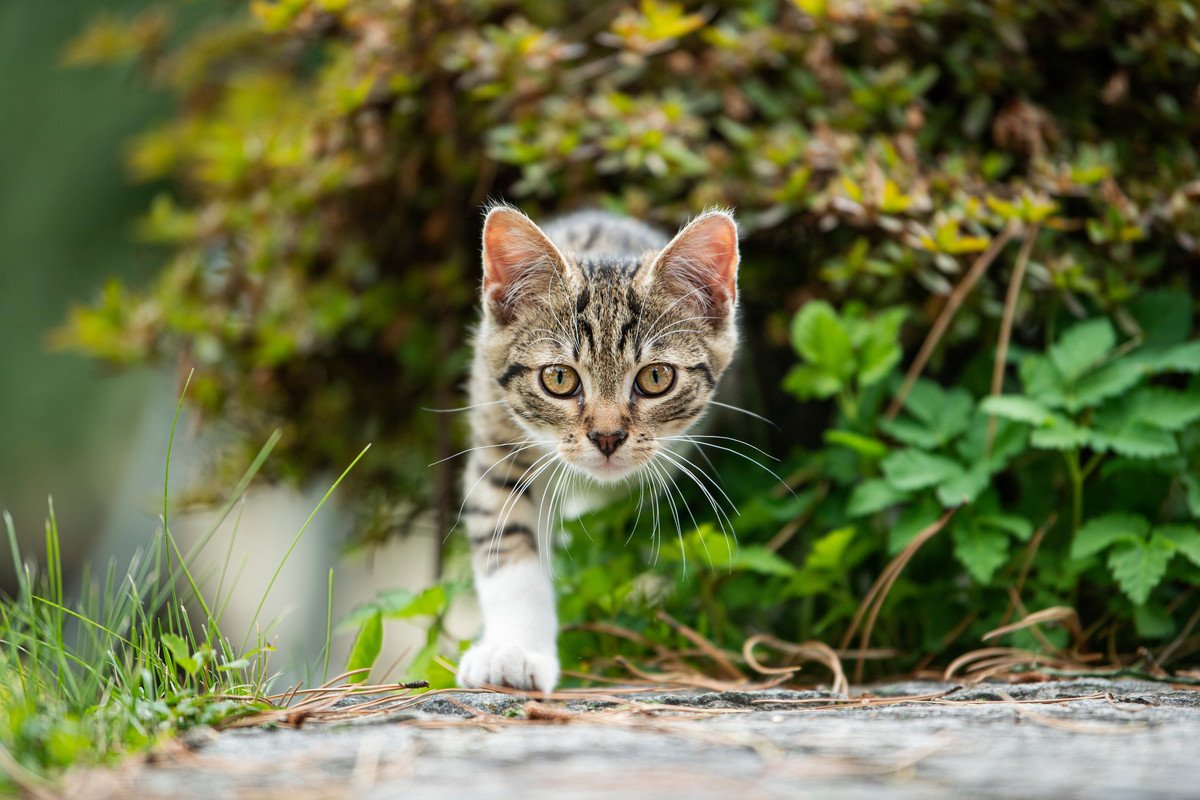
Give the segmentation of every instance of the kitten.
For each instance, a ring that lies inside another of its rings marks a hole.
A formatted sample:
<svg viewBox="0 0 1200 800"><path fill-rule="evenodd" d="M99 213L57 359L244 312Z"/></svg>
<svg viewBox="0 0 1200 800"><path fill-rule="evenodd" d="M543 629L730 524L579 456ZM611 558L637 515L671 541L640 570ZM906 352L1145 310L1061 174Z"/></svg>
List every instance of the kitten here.
<svg viewBox="0 0 1200 800"><path fill-rule="evenodd" d="M737 345L736 324L738 249L736 221L727 212L710 211L693 220L672 239L638 221L596 211L573 213L541 228L519 211L501 204L488 212L483 231L482 321L477 332L470 384L472 448L464 477L466 498L462 516L472 547L476 586L484 621L483 635L462 658L458 673L461 686L493 684L547 692L554 688L560 671L556 648L557 622L547 551L551 542L555 501L554 478L573 470L606 485L627 478L654 460L662 448L658 437L679 436L702 416Z"/></svg>

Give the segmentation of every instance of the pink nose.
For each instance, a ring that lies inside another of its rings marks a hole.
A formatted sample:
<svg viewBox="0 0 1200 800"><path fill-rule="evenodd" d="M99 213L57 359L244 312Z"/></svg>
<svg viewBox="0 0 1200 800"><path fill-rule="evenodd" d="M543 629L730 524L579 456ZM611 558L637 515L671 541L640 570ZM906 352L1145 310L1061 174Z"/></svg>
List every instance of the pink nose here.
<svg viewBox="0 0 1200 800"><path fill-rule="evenodd" d="M610 456L614 453L627 437L626 431L621 430L608 433L601 433L597 431L592 431L587 436L605 456Z"/></svg>

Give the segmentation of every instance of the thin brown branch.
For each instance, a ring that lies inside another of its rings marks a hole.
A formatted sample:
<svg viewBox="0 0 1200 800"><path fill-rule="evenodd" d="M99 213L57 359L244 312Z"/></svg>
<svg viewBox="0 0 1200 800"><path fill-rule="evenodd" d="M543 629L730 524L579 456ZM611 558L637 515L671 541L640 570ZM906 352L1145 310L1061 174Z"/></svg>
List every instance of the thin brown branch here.
<svg viewBox="0 0 1200 800"><path fill-rule="evenodd" d="M856 612L849 628L844 635L841 644L841 649L845 650L857 631L865 614L866 620L859 643L859 653L856 658L854 683L861 683L864 661L861 652L866 650L878 616L889 592L901 573L918 550L935 535L944 528L961 505L947 510L936 520L915 536L905 547L885 568L870 589Z"/></svg>
<svg viewBox="0 0 1200 800"><path fill-rule="evenodd" d="M999 395L1002 391L1004 373L1016 308L1028 263L1041 226L1036 223L1028 228L1017 256L1008 288L998 339L991 384L990 395ZM996 417L989 416L988 428L985 449L985 458L990 455L996 431Z"/></svg>
<svg viewBox="0 0 1200 800"><path fill-rule="evenodd" d="M1018 223L1012 221L994 237L990 245L974 262L964 277L952 292L909 369L899 390L886 411L885 418L891 420L898 414L912 388L944 335L962 303L1004 247L1017 231Z"/></svg>

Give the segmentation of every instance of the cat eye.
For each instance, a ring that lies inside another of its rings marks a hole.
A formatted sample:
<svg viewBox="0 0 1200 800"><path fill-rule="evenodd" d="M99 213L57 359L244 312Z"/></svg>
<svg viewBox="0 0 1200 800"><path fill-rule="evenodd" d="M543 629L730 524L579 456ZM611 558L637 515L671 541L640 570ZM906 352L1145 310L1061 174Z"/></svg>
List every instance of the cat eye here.
<svg viewBox="0 0 1200 800"><path fill-rule="evenodd" d="M568 397L577 394L581 386L579 375L573 368L563 365L551 365L541 369L541 383L544 390L553 396L560 397Z"/></svg>
<svg viewBox="0 0 1200 800"><path fill-rule="evenodd" d="M661 395L668 391L674 383L675 371L671 366L661 363L655 363L642 368L638 373L635 379L635 390L643 396L652 397Z"/></svg>

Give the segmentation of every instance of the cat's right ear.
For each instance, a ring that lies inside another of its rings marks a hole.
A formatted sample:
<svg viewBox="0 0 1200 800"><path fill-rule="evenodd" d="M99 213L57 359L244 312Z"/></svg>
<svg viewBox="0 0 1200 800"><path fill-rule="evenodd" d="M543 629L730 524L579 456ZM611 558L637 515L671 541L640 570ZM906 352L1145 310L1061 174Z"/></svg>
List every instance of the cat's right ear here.
<svg viewBox="0 0 1200 800"><path fill-rule="evenodd" d="M487 213L483 229L483 289L485 300L493 317L503 325L511 322L520 303L527 298L544 298L553 281L564 279L567 268L566 261L558 249L534 222L521 212L509 206L496 206Z"/></svg>

